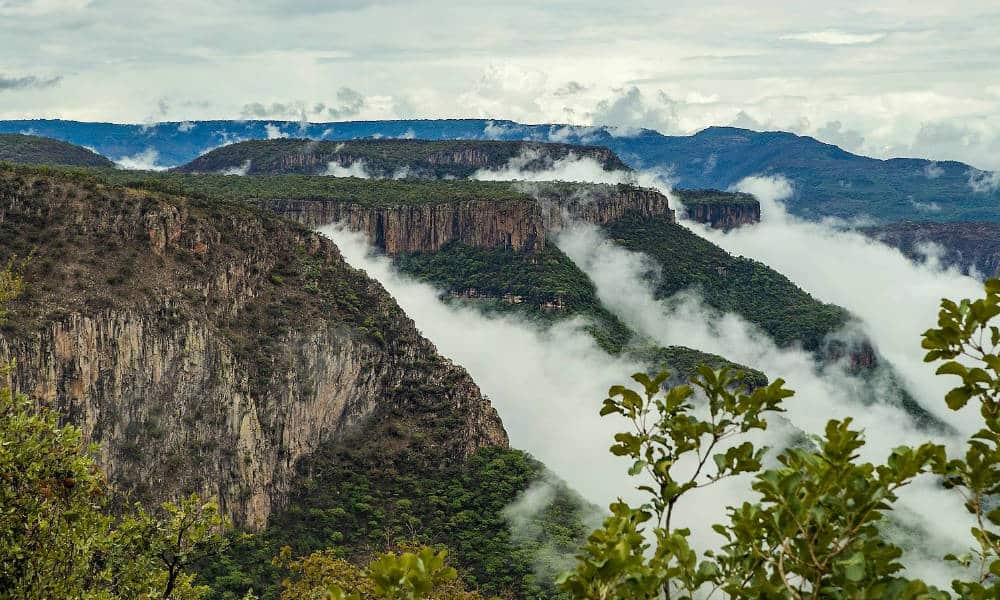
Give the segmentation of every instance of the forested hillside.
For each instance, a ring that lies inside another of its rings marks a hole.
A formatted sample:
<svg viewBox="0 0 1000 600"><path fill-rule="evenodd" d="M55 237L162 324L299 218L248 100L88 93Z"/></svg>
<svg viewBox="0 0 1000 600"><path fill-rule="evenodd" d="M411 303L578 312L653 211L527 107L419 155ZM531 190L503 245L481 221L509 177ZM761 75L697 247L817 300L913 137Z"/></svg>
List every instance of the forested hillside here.
<svg viewBox="0 0 1000 600"><path fill-rule="evenodd" d="M115 167L113 162L91 150L55 139L15 133L11 134L0 134L0 162L31 165L62 165L88 167Z"/></svg>

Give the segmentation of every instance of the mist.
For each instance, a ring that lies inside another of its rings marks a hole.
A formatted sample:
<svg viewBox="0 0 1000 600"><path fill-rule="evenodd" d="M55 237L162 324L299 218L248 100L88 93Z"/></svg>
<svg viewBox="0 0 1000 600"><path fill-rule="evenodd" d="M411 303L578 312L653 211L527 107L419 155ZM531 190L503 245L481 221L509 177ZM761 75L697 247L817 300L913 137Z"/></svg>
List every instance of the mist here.
<svg viewBox="0 0 1000 600"><path fill-rule="evenodd" d="M117 168L126 170L162 171L169 167L159 164L159 154L154 148L148 148L142 152L128 156L123 156L114 161Z"/></svg>
<svg viewBox="0 0 1000 600"><path fill-rule="evenodd" d="M934 375L934 367L923 362L924 351L920 347L921 333L936 324L940 300L945 297L955 299L981 296L981 282L954 269L944 269L932 255L922 263L915 263L895 249L857 233L836 228L830 224L806 222L788 214L781 201L792 194L792 185L782 177L745 179L735 188L754 194L761 203L762 223L725 232L688 221L683 222L693 231L732 253L760 260L785 275L816 298L845 307L859 318L863 331L903 378L907 388L924 409L966 435L976 429L979 418L975 408L958 413L948 410L943 401L944 394L957 382L954 378Z"/></svg>
<svg viewBox="0 0 1000 600"><path fill-rule="evenodd" d="M734 254L754 258L774 268L820 300L845 306L858 319L837 337L865 336L902 378L907 388L923 408L958 432L950 434L921 430L889 391L849 373L845 365L821 363L800 348L778 348L765 333L736 315L721 313L705 305L694 289L665 300L655 299L652 283L656 275L647 258L606 241L598 229L585 225L568 228L557 238L557 245L595 281L601 301L635 330L665 345L682 345L717 354L785 380L798 394L786 402L787 426L797 432L820 433L828 419L853 418L853 427L864 430L867 444L860 458L880 464L894 447L932 441L957 451L979 420L973 408L960 415L947 409L942 396L956 382L934 374L934 367L923 362L920 334L935 323L940 298L978 297L982 284L956 270L943 269L933 256L916 264L895 249L829 223L808 223L789 216L780 201L791 194L791 184L781 178L750 178L736 188L756 195L762 203L762 223L724 232L685 219L683 207L671 193L664 175L606 171L592 158L567 157L543 172L526 172L513 162L506 169L476 173L479 179L535 181L558 180L611 183L637 183L655 187L670 197L683 225ZM970 520L957 495L940 489L933 477L923 477L902 494L893 518L892 534L907 551L906 562L911 573L944 585L955 575L940 559L946 551L967 548ZM716 522L724 505L740 501L747 491L746 481L740 488L716 491L685 506L680 518L691 523ZM772 429L763 441L781 449L789 432Z"/></svg>
<svg viewBox="0 0 1000 600"><path fill-rule="evenodd" d="M614 433L625 429L624 421L599 416L600 407L610 385L626 383L630 374L644 369L638 364L612 357L598 347L579 321L563 322L545 330L512 316L483 315L476 307L445 304L438 289L398 273L388 258L374 253L364 235L329 225L318 230L333 239L350 265L363 269L386 288L425 336L436 345L440 353L465 367L498 411L509 434L512 446L529 451L589 500L603 507L620 496L638 498L626 476L627 464L609 453Z"/></svg>
<svg viewBox="0 0 1000 600"><path fill-rule="evenodd" d="M500 169L479 169L470 178L486 181L515 181L544 182L559 181L616 184L629 184L666 190L670 189L670 178L668 171L658 170L631 171L615 170L605 170L601 164L591 157L577 155L571 152L564 157L554 160L550 166L543 170L529 170L524 167L542 156L537 150L525 149Z"/></svg>

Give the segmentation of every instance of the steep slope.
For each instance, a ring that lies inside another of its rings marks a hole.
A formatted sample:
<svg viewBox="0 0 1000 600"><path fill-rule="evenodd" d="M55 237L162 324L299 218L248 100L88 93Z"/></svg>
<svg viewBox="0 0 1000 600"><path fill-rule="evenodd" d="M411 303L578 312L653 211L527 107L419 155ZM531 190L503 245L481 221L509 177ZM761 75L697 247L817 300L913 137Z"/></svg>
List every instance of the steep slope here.
<svg viewBox="0 0 1000 600"><path fill-rule="evenodd" d="M729 127L712 127L690 136L667 136L645 129L629 136L607 128L546 124L526 125L504 120L455 119L441 120L368 121L306 124L271 121L211 121L188 123L164 123L147 126L43 120L21 121L0 121L0 131L16 132L30 129L47 136L93 147L107 156L118 157L156 149L163 165L182 165L209 149L237 140L264 139L276 128L285 135L340 141L376 136L417 138L431 140L454 139L553 141L607 147L634 169L671 169L678 187L690 189L726 189L747 176L762 174L784 175L792 181L796 192L788 206L792 213L812 220L830 216L846 218L864 217L882 222L905 220L956 221L1000 221L1000 189L980 186L977 192L970 183L982 173L962 162L909 159L880 160L856 155L809 137L780 132L759 132Z"/></svg>
<svg viewBox="0 0 1000 600"><path fill-rule="evenodd" d="M922 259L929 244L939 247L943 251L939 258L944 266L955 267L964 272L974 271L985 277L995 276L1000 270L1000 223L971 222L949 223L919 222L902 222L882 226L863 228L862 232L871 237L897 248L913 259L918 260Z"/></svg>
<svg viewBox="0 0 1000 600"><path fill-rule="evenodd" d="M31 135L13 134L0 134L0 162L31 165L60 165L90 167L114 167L114 163L108 159L88 149L58 140Z"/></svg>
<svg viewBox="0 0 1000 600"><path fill-rule="evenodd" d="M378 178L467 178L480 169L498 169L513 161L518 161L524 170L537 171L551 167L554 162L572 155L591 158L607 170L623 170L628 168L612 151L602 147L529 142L455 140L437 141L406 139L365 139L346 142L319 141L303 139L274 139L270 140L240 142L215 149L174 170L183 173L217 173L239 170L243 174L323 174L338 166L346 170L352 167Z"/></svg>
<svg viewBox="0 0 1000 600"><path fill-rule="evenodd" d="M258 528L288 500L299 461L358 432L394 422L396 435L380 448L385 460L419 461L436 469L460 462L484 446L506 446L508 440L497 415L465 371L442 358L380 286L345 263L334 245L317 234L242 203L194 198L108 185L86 175L4 167L0 173L0 261L33 253L25 273L29 290L11 306L11 318L0 332L0 362L17 361L7 384L60 408L102 447L100 462L115 485L151 502L193 490L217 496L225 512L237 522Z"/></svg>
<svg viewBox="0 0 1000 600"><path fill-rule="evenodd" d="M697 288L708 305L724 312L732 312L761 327L780 347L798 343L810 351L822 351L826 336L839 330L849 321L849 315L845 309L816 300L785 277L755 260L733 256L679 224L645 219L635 215L629 215L604 227L608 237L630 251L645 253L658 265L656 293L659 297L666 298L686 289ZM875 360L869 349L856 359L861 363Z"/></svg>

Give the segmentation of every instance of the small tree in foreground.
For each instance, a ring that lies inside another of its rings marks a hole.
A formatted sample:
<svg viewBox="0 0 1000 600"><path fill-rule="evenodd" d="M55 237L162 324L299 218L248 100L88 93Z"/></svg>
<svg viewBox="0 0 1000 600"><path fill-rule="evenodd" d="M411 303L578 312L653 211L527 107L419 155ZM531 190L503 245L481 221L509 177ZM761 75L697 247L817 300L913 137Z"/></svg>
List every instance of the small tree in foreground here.
<svg viewBox="0 0 1000 600"><path fill-rule="evenodd" d="M767 426L765 415L781 411L781 402L792 394L780 380L750 393L730 371L701 368L692 383L660 392L667 375L634 375L640 391L618 386L611 388L601 415L619 414L630 420L632 431L617 434L610 452L633 460L630 475L645 475L647 502L636 508L618 500L601 528L593 532L579 556L577 567L562 577L560 586L575 597L599 600L709 597L716 593L737 598L950 598L950 594L903 575L902 550L882 536L882 527L893 508L899 490L925 472L940 478L944 485L961 493L977 525L970 530L975 547L966 555L941 557L975 571L974 580L953 580L951 588L960 598L1000 598L1000 362L1000 328L989 323L1000 314L1000 279L986 282L984 299L942 302L938 327L925 332L926 362L945 360L936 373L960 376L961 384L946 395L948 408L959 411L971 400L979 400L984 427L969 439L964 457L947 459L943 446L932 444L894 449L882 465L858 461L864 439L861 432L851 429L851 419L833 420L805 446L786 449L777 456L778 467L762 470L761 459L766 449L729 439ZM698 556L688 543L690 531L672 523L674 508L692 491L740 473L755 473L752 488L759 500L728 508L728 521L712 527L724 539L720 549ZM702 417L691 400L695 388L702 390L708 415Z"/></svg>
<svg viewBox="0 0 1000 600"><path fill-rule="evenodd" d="M448 600L483 600L479 593L467 591L458 578L457 571L446 564L447 551L435 551L430 547L406 545L397 552L382 553L362 569L340 558L331 550L317 551L303 558L291 560L291 549L285 546L275 561L277 565L286 567L294 575L282 582L281 600Z"/></svg>

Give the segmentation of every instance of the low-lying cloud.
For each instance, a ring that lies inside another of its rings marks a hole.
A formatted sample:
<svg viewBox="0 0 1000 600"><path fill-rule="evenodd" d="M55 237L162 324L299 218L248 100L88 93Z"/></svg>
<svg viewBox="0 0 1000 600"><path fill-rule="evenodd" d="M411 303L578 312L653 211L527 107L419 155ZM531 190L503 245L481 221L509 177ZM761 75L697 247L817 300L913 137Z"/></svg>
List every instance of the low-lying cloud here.
<svg viewBox="0 0 1000 600"><path fill-rule="evenodd" d="M991 171L972 170L969 174L969 186L975 193L988 194L1000 191L1000 171Z"/></svg>
<svg viewBox="0 0 1000 600"><path fill-rule="evenodd" d="M621 170L605 170L601 164L591 157L570 153L563 157L555 160L545 169L531 170L526 167L543 156L538 150L526 149L499 169L479 169L470 178L485 181L515 181L544 182L557 181L614 184L630 184L670 191L670 173L665 170L625 171Z"/></svg>
<svg viewBox="0 0 1000 600"><path fill-rule="evenodd" d="M159 164L159 154L154 148L148 148L137 154L127 156L123 156L115 160L116 166L121 169L128 170L162 171L169 167Z"/></svg>

